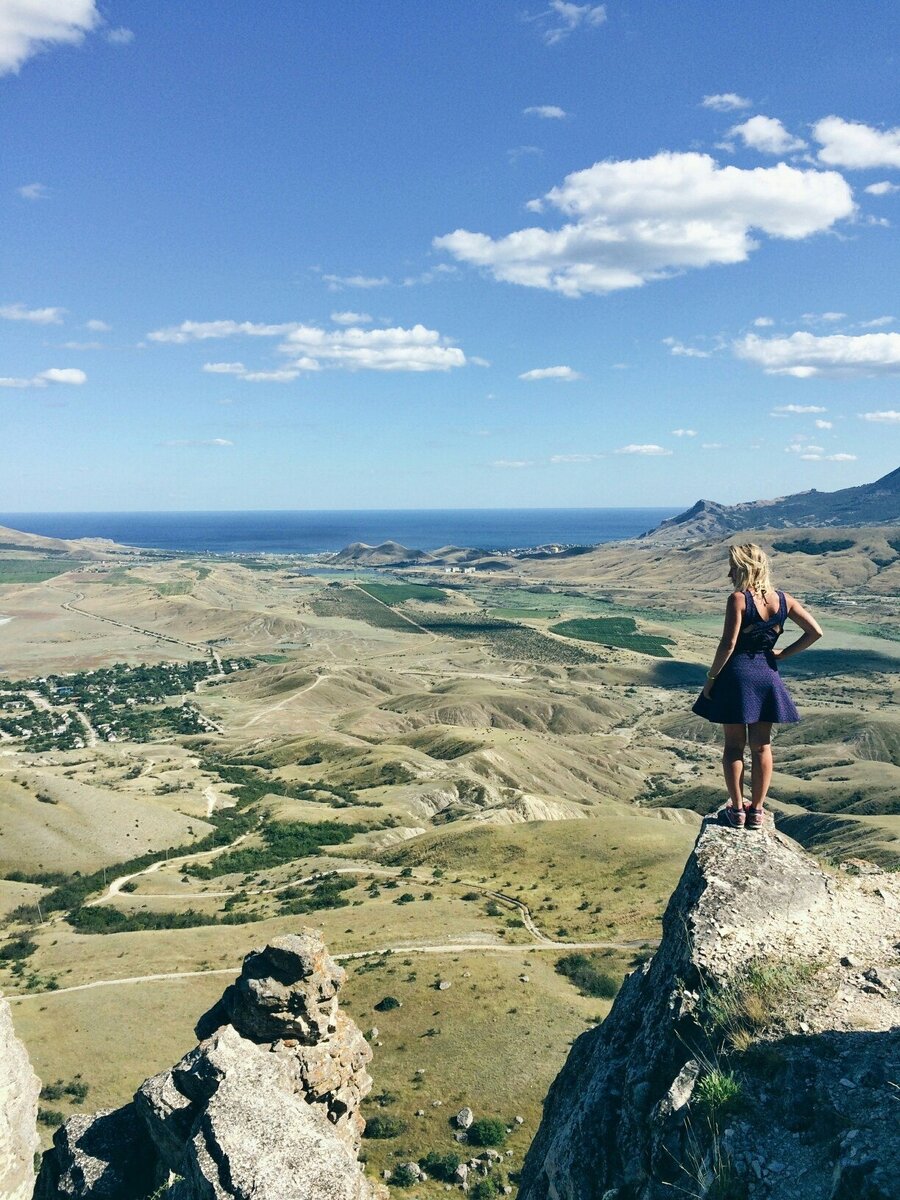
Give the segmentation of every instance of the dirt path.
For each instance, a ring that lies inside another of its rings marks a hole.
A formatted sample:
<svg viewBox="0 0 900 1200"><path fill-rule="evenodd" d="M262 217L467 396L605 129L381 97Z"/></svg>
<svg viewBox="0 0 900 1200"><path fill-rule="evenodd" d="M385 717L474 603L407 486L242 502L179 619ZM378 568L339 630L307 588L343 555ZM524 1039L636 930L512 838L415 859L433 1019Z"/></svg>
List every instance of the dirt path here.
<svg viewBox="0 0 900 1200"><path fill-rule="evenodd" d="M173 866L186 862L192 862L198 859L216 856L232 849L250 836L249 832L240 835L231 842L205 851L187 854L176 857L159 859L142 869L119 877L112 881L100 896L85 902L84 907L93 907L103 904L111 898L120 895L124 884L143 875L155 873L164 866Z"/></svg>
<svg viewBox="0 0 900 1200"><path fill-rule="evenodd" d="M334 954L335 961L349 961L388 954L454 954L476 952L496 952L508 954L524 954L541 951L613 949L618 950L632 950L655 943L637 942L554 942L550 940L532 944L513 944L474 942L453 942L425 945L408 944ZM233 967L202 970L151 974L110 980L100 980L53 990L31 992L18 995L7 993L5 998L12 1004L37 999L46 999L61 995L104 987L123 986L196 977L227 975L237 977L239 971Z"/></svg>
<svg viewBox="0 0 900 1200"><path fill-rule="evenodd" d="M285 698L277 703L263 710L250 719L240 728L245 729L254 725L261 719L269 714L282 708L294 700L300 695L313 690L324 679L332 678L328 673L317 676L313 682L305 686L290 694Z"/></svg>
<svg viewBox="0 0 900 1200"><path fill-rule="evenodd" d="M348 586L352 587L359 591L369 599L384 607L396 617L399 617L429 637L433 642L438 640L438 635L418 623L406 614L399 611L378 598L374 596L354 582L351 582Z"/></svg>

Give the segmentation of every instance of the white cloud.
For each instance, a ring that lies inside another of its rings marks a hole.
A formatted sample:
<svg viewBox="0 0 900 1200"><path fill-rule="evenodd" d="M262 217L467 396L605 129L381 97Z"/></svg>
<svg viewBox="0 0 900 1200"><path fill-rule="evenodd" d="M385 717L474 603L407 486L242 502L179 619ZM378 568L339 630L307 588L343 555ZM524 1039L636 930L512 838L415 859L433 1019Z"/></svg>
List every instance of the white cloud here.
<svg viewBox="0 0 900 1200"><path fill-rule="evenodd" d="M753 319L753 325L756 327L771 327L775 323L773 318L765 316L761 316Z"/></svg>
<svg viewBox="0 0 900 1200"><path fill-rule="evenodd" d="M359 313L351 311L344 311L342 312L331 312L331 318L332 322L342 325L359 325L372 323L373 317L367 313Z"/></svg>
<svg viewBox="0 0 900 1200"><path fill-rule="evenodd" d="M550 463L555 464L585 463L603 459L604 455L593 453L575 453L573 454L558 454L550 457Z"/></svg>
<svg viewBox="0 0 900 1200"><path fill-rule="evenodd" d="M532 461L522 460L514 460L500 459L494 461L491 465L496 468L513 469L527 468L534 465Z"/></svg>
<svg viewBox="0 0 900 1200"><path fill-rule="evenodd" d="M779 414L792 414L799 415L826 412L828 410L822 406L810 405L787 404L787 405L778 406L771 412Z"/></svg>
<svg viewBox="0 0 900 1200"><path fill-rule="evenodd" d="M857 456L853 454L840 452L827 455L823 453L816 452L819 448L810 447L808 451L800 454L801 459L807 461L835 461L840 462L857 460Z"/></svg>
<svg viewBox="0 0 900 1200"><path fill-rule="evenodd" d="M107 42L114 45L126 45L133 42L135 35L131 29L124 27L118 27L107 30L105 37Z"/></svg>
<svg viewBox="0 0 900 1200"><path fill-rule="evenodd" d="M57 43L77 44L101 21L94 0L5 0L0 6L0 74L16 73L29 58Z"/></svg>
<svg viewBox="0 0 900 1200"><path fill-rule="evenodd" d="M809 455L820 455L824 452L824 448L820 446L811 444L804 444L801 442L794 442L785 448L786 452L797 453L805 457Z"/></svg>
<svg viewBox="0 0 900 1200"><path fill-rule="evenodd" d="M707 358L711 357L711 352L687 346L678 340L672 337L662 339L664 345L668 346L672 355L679 356L697 358Z"/></svg>
<svg viewBox="0 0 900 1200"><path fill-rule="evenodd" d="M900 127L882 131L860 122L847 121L839 117L832 115L817 122L813 127L813 136L821 145L818 155L819 160L827 165L840 166L851 169L866 169L880 167L900 167Z"/></svg>
<svg viewBox="0 0 900 1200"><path fill-rule="evenodd" d="M147 340L156 342L182 344L200 340L226 338L240 335L268 337L282 335L296 327L295 323L266 324L250 322L237 322L230 320L205 322L185 321L178 326L165 328L147 333Z"/></svg>
<svg viewBox="0 0 900 1200"><path fill-rule="evenodd" d="M803 140L795 138L788 132L780 120L762 115L757 115L729 130L729 136L736 136L741 138L746 146L762 153L777 155L798 151L805 148L806 144Z"/></svg>
<svg viewBox="0 0 900 1200"><path fill-rule="evenodd" d="M69 341L61 344L63 348L76 351L97 350L103 348L102 342L94 341L83 342L75 341Z"/></svg>
<svg viewBox="0 0 900 1200"><path fill-rule="evenodd" d="M35 182L18 187L16 190L19 196L24 199L34 201L45 199L49 197L49 190L45 184L38 182Z"/></svg>
<svg viewBox="0 0 900 1200"><path fill-rule="evenodd" d="M750 232L757 229L771 237L798 240L826 230L855 211L850 187L839 173L797 169L784 163L747 170L732 166L720 167L710 155L662 152L648 159L600 162L569 176L543 198L570 219L560 229L524 228L499 239L462 229L434 239L434 246L467 263L486 269L499 281L555 291L573 297L635 287L686 269L745 261L758 244Z"/></svg>
<svg viewBox="0 0 900 1200"><path fill-rule="evenodd" d="M882 181L871 184L863 189L868 194L879 196L889 195L900 190L900 186L887 181Z"/></svg>
<svg viewBox="0 0 900 1200"><path fill-rule="evenodd" d="M546 45L555 45L563 41L576 29L583 28L598 27L607 21L606 5L576 4L567 0L550 0L549 8L529 20L539 21L544 25L543 38Z"/></svg>
<svg viewBox="0 0 900 1200"><path fill-rule="evenodd" d="M207 362L202 369L210 373L234 375L250 382L288 382L304 371L315 371L327 366L352 370L360 369L421 372L450 369L467 365L464 352L437 332L418 324L410 328L365 329L352 327L329 330L294 322L267 325L226 320L209 322L184 321L178 326L153 331L146 336L151 341L175 344L239 336L279 336L284 338L277 350L288 358L284 367L273 370L250 370L242 361Z"/></svg>
<svg viewBox="0 0 900 1200"><path fill-rule="evenodd" d="M701 446L702 449L707 450L717 450L723 448L723 443L703 443Z"/></svg>
<svg viewBox="0 0 900 1200"><path fill-rule="evenodd" d="M234 444L231 440L222 438L212 438L208 439L169 439L156 444L162 447L232 447Z"/></svg>
<svg viewBox="0 0 900 1200"><path fill-rule="evenodd" d="M720 94L705 95L701 102L702 106L720 112L736 111L750 107L752 103L751 100L734 93L724 93Z"/></svg>
<svg viewBox="0 0 900 1200"><path fill-rule="evenodd" d="M21 302L0 306L0 318L16 321L25 321L31 323L44 325L51 324L61 324L66 309L58 307L48 307L37 309L27 309Z"/></svg>
<svg viewBox="0 0 900 1200"><path fill-rule="evenodd" d="M751 335L733 344L737 356L761 366L767 374L783 374L801 378L826 375L837 376L900 374L900 333L880 333L857 335L838 334L819 336L804 332L797 332L786 338L764 339Z"/></svg>
<svg viewBox="0 0 900 1200"><path fill-rule="evenodd" d="M820 313L809 312L802 314L801 318L804 322L812 324L821 323L834 323L842 320L846 318L847 314L843 312L831 311Z"/></svg>
<svg viewBox="0 0 900 1200"><path fill-rule="evenodd" d="M550 379L556 379L570 382L582 379L583 375L566 365L543 368L533 369L519 375L519 379L525 381L532 381Z"/></svg>
<svg viewBox="0 0 900 1200"><path fill-rule="evenodd" d="M556 105L537 105L528 107L523 110L523 115L534 115L544 119L564 119L568 115L564 109Z"/></svg>
<svg viewBox="0 0 900 1200"><path fill-rule="evenodd" d="M895 323L896 319L895 316L885 315L865 322L860 323L861 327L866 328L876 328L881 327Z"/></svg>
<svg viewBox="0 0 900 1200"><path fill-rule="evenodd" d="M105 321L98 319L90 319L85 323L85 327L92 332L108 332L111 330L111 326Z"/></svg>
<svg viewBox="0 0 900 1200"><path fill-rule="evenodd" d="M673 436L682 437L693 437L697 436L697 431L690 429L679 428L671 431Z"/></svg>
<svg viewBox="0 0 900 1200"><path fill-rule="evenodd" d="M671 455L673 452L656 444L629 444L614 451L617 454L621 454L653 456L662 456Z"/></svg>
<svg viewBox="0 0 900 1200"><path fill-rule="evenodd" d="M829 430L833 428L833 422L825 419L817 418L814 422L815 428L823 430Z"/></svg>
<svg viewBox="0 0 900 1200"><path fill-rule="evenodd" d="M15 388L42 388L50 384L83 385L87 380L87 376L83 370L75 368L49 368L29 378L0 377L0 387Z"/></svg>
<svg viewBox="0 0 900 1200"><path fill-rule="evenodd" d="M322 274L322 278L328 285L329 291L338 291L348 288L370 289L389 285L392 281L386 276L376 277L359 274L348 276L341 276L334 274Z"/></svg>
<svg viewBox="0 0 900 1200"><path fill-rule="evenodd" d="M544 153L540 147L533 145L523 145L507 150L507 159L512 166L518 163L520 159L530 156L540 156Z"/></svg>
<svg viewBox="0 0 900 1200"><path fill-rule="evenodd" d="M892 410L884 410L858 414L862 419L871 422L889 424L900 424L900 411Z"/></svg>

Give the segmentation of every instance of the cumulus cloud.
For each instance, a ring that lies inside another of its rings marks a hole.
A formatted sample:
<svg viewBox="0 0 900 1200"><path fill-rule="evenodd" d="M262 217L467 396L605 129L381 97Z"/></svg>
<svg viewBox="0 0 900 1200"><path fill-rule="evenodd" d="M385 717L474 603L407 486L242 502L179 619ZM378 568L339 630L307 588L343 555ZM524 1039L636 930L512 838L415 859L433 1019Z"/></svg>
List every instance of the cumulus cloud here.
<svg viewBox="0 0 900 1200"><path fill-rule="evenodd" d="M889 195L900 190L900 185L894 184L888 181L882 181L871 184L863 189L868 194L879 196Z"/></svg>
<svg viewBox="0 0 900 1200"><path fill-rule="evenodd" d="M49 368L29 378L0 377L0 387L15 388L42 388L52 384L83 385L87 380L87 376L83 370L75 368Z"/></svg>
<svg viewBox="0 0 900 1200"><path fill-rule="evenodd" d="M85 323L85 327L92 332L108 332L111 330L111 326L105 321L98 319L90 319Z"/></svg>
<svg viewBox="0 0 900 1200"><path fill-rule="evenodd" d="M711 357L711 352L688 346L672 337L662 339L664 345L668 346L672 355L679 356L697 358L707 358Z"/></svg>
<svg viewBox="0 0 900 1200"><path fill-rule="evenodd" d="M527 107L523 111L523 115L532 115L547 119L564 119L568 115L564 109L556 105L536 105Z"/></svg>
<svg viewBox="0 0 900 1200"><path fill-rule="evenodd" d="M331 312L331 321L340 325L360 325L372 323L373 317L367 313L359 313L351 311L345 311L341 312Z"/></svg>
<svg viewBox="0 0 900 1200"><path fill-rule="evenodd" d="M202 340L227 338L240 335L268 337L283 335L295 327L294 323L267 324L251 322L237 322L230 320L205 322L185 321L178 326L160 329L147 334L147 340L155 342L181 344Z"/></svg>
<svg viewBox="0 0 900 1200"><path fill-rule="evenodd" d="M877 333L857 335L838 334L819 336L804 332L797 332L786 338L763 339L751 334L733 345L737 356L762 367L767 374L782 374L800 378L828 375L833 376L868 376L900 373L900 333Z"/></svg>
<svg viewBox="0 0 900 1200"><path fill-rule="evenodd" d="M114 45L127 45L133 42L135 35L131 29L124 27L116 27L106 31L105 36L107 42Z"/></svg>
<svg viewBox="0 0 900 1200"><path fill-rule="evenodd" d="M795 168L784 163L751 169L719 165L711 156L698 153L662 152L648 159L599 162L569 176L543 198L569 220L558 229L524 228L499 239L462 229L434 239L434 245L466 263L483 268L499 281L555 291L573 297L635 287L687 269L745 261L758 244L751 232L756 230L775 238L798 240L826 230L855 211L850 187L839 173Z"/></svg>
<svg viewBox="0 0 900 1200"><path fill-rule="evenodd" d="M701 103L703 107L712 109L719 112L737 111L751 106L752 101L735 93L722 93L704 96Z"/></svg>
<svg viewBox="0 0 900 1200"><path fill-rule="evenodd" d="M0 4L0 74L16 73L29 58L57 44L79 44L87 33L102 21L93 0L16 0Z"/></svg>
<svg viewBox="0 0 900 1200"><path fill-rule="evenodd" d="M672 455L672 451L656 444L629 444L615 450L616 454L642 455L649 456L663 456Z"/></svg>
<svg viewBox="0 0 900 1200"><path fill-rule="evenodd" d="M729 132L729 136L739 137L747 147L763 153L778 155L805 149L806 144L802 139L794 138L786 129L780 120L762 115L757 115L740 124L734 126Z"/></svg>
<svg viewBox="0 0 900 1200"><path fill-rule="evenodd" d="M799 441L795 441L785 448L786 452L795 453L800 454L805 457L809 455L820 455L824 452L824 448L820 446L811 444L805 444Z"/></svg>
<svg viewBox="0 0 900 1200"><path fill-rule="evenodd" d="M327 283L329 291L338 291L348 288L370 289L389 285L392 281L386 276L377 277L358 274L347 276L341 276L334 274L322 274L322 279Z"/></svg>
<svg viewBox="0 0 900 1200"><path fill-rule="evenodd" d="M421 372L450 369L466 365L467 359L463 351L438 332L418 324L410 328L364 329L356 326L330 330L295 322L272 324L224 320L209 322L184 321L180 325L154 331L146 335L149 341L176 344L234 337L282 337L278 350L285 358L284 366L277 369L252 370L241 361L207 362L202 369L208 373L233 375L250 382L289 382L301 373L331 367L352 370L360 369Z"/></svg>
<svg viewBox="0 0 900 1200"><path fill-rule="evenodd" d="M833 422L825 419L817 418L814 422L816 429L829 430L833 428Z"/></svg>
<svg viewBox="0 0 900 1200"><path fill-rule="evenodd" d="M883 410L859 414L862 419L871 422L887 424L900 424L900 411L892 410Z"/></svg>
<svg viewBox="0 0 900 1200"><path fill-rule="evenodd" d="M821 406L813 405L805 405L790 404L786 405L778 406L772 410L773 414L808 414L825 412L827 409Z"/></svg>
<svg viewBox="0 0 900 1200"><path fill-rule="evenodd" d="M817 121L813 127L813 136L820 145L817 158L824 164L854 169L868 169L880 167L900 167L900 126L887 130L880 130L860 122L848 121L833 115Z"/></svg>
<svg viewBox="0 0 900 1200"><path fill-rule="evenodd" d="M753 325L756 327L771 327L775 323L773 318L766 316L761 316L753 319Z"/></svg>
<svg viewBox="0 0 900 1200"><path fill-rule="evenodd" d="M580 28L598 27L606 22L607 18L606 6L587 4L580 5L566 0L550 0L549 7L541 13L527 19L539 22L543 28L542 37L546 45L555 45L563 41L574 31Z"/></svg>
<svg viewBox="0 0 900 1200"><path fill-rule="evenodd" d="M19 196L24 199L34 201L45 199L49 197L49 190L45 184L38 182L35 182L18 187L16 190Z"/></svg>
<svg viewBox="0 0 900 1200"><path fill-rule="evenodd" d="M671 431L672 435L678 437L693 437L697 436L697 431L691 429L679 428Z"/></svg>
<svg viewBox="0 0 900 1200"><path fill-rule="evenodd" d="M61 324L66 310L60 307L48 307L36 309L27 309L21 302L0 306L0 318L16 321L25 321L31 323L44 325L51 324Z"/></svg>
<svg viewBox="0 0 900 1200"><path fill-rule="evenodd" d="M575 453L571 454L558 454L550 457L551 464L561 464L584 463L595 461L601 459L606 456L601 454L591 453Z"/></svg>
<svg viewBox="0 0 900 1200"><path fill-rule="evenodd" d="M525 381L533 381L549 379L553 379L571 382L582 379L582 375L569 366L563 365L551 367L533 369L519 375L519 379Z"/></svg>

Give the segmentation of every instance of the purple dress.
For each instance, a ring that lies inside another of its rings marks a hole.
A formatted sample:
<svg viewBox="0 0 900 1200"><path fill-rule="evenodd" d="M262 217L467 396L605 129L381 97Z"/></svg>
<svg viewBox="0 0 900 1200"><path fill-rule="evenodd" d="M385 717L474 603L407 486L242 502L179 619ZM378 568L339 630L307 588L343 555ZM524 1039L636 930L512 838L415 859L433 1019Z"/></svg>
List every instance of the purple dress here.
<svg viewBox="0 0 900 1200"><path fill-rule="evenodd" d="M756 722L795 723L800 720L797 710L778 673L777 661L772 652L787 617L787 605L783 591L778 591L779 607L777 614L768 620L763 620L756 608L752 594L749 590L744 592L745 605L740 632L734 651L714 682L711 696L707 699L701 694L692 708L693 712L713 723L730 724L751 724Z"/></svg>

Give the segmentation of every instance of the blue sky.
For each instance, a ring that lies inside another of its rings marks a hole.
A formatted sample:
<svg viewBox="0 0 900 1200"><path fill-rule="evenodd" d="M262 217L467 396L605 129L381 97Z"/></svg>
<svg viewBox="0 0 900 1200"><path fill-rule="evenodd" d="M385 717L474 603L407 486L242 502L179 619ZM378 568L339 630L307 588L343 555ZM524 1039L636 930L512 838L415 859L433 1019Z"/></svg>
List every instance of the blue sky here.
<svg viewBox="0 0 900 1200"><path fill-rule="evenodd" d="M0 0L0 511L687 505L702 496L726 502L868 482L900 465L900 297L896 230L900 216L899 7L891 0L859 3L565 3L290 2L152 5L130 0Z"/></svg>

